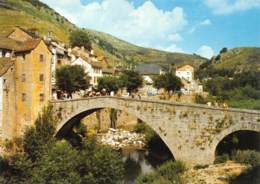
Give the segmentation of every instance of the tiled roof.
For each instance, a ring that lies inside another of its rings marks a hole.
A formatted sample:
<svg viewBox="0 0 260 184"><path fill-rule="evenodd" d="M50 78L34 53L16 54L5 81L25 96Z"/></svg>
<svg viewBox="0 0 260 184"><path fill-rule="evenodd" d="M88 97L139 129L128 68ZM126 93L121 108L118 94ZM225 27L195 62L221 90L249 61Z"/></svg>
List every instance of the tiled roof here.
<svg viewBox="0 0 260 184"><path fill-rule="evenodd" d="M23 42L16 41L12 39L4 37L0 37L0 48L4 49L13 50L16 52L30 51L31 50L35 49L38 45L40 43L41 39L33 39Z"/></svg>
<svg viewBox="0 0 260 184"><path fill-rule="evenodd" d="M136 71L140 73L142 75L159 75L161 70L163 69L159 66L160 65L154 64L143 63L138 65L137 66L135 70Z"/></svg>
<svg viewBox="0 0 260 184"><path fill-rule="evenodd" d="M177 69L177 71L194 71L194 67L193 67L190 65L185 65Z"/></svg>
<svg viewBox="0 0 260 184"><path fill-rule="evenodd" d="M8 70L14 63L14 60L12 58L8 57L9 58L0 58L0 76L4 75Z"/></svg>

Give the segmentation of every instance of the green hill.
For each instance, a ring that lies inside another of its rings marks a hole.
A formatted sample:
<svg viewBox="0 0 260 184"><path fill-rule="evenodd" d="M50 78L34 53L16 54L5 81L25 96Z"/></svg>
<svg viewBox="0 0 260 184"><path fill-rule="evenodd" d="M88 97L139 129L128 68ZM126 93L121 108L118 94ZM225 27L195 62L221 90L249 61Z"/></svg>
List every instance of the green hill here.
<svg viewBox="0 0 260 184"><path fill-rule="evenodd" d="M230 49L225 52L220 53L214 60L213 58L213 64L214 68L219 69L231 69L237 71L249 70L253 68L259 70L260 70L260 48L254 47L240 47L242 48L238 48Z"/></svg>
<svg viewBox="0 0 260 184"><path fill-rule="evenodd" d="M69 35L72 30L78 29L78 27L70 22L64 17L56 12L45 4L37 0L0 0L0 32L2 35L6 33L15 26L20 26L29 29L37 29L40 35L47 35L50 30L56 40L64 42L68 45L69 39ZM88 33L91 39L94 49L98 55L104 55L108 58L110 65L118 65L131 64L141 62L159 63L161 65L166 67L174 63L175 65L186 64L192 64L196 67L207 60L197 55L191 55L187 54L166 52L147 48L139 47L124 41L105 33L99 32L93 30L85 29Z"/></svg>

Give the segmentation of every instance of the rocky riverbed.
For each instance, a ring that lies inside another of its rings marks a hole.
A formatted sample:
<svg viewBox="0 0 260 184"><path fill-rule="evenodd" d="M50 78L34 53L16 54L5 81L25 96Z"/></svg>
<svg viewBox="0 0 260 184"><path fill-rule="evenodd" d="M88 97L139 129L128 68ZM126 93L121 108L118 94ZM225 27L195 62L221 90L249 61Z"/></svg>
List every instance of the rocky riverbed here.
<svg viewBox="0 0 260 184"><path fill-rule="evenodd" d="M124 130L120 129L114 129L110 128L107 133L103 133L98 135L98 139L102 144L111 146L112 147L116 149L119 149L129 147L134 147L139 148L141 149L145 147L145 137L143 134L139 134L137 133Z"/></svg>
<svg viewBox="0 0 260 184"><path fill-rule="evenodd" d="M247 165L231 162L233 161L228 161L228 162L220 164L211 165L207 167L203 168L191 169L184 173L185 183L188 184L228 184L230 180L230 179L234 178L238 176L242 173L246 171L252 167Z"/></svg>

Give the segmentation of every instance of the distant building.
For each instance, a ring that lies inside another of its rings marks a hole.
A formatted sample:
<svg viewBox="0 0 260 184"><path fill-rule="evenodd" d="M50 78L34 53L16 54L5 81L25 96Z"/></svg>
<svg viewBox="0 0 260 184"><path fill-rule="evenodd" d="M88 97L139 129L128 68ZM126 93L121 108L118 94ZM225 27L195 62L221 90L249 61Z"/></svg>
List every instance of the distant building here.
<svg viewBox="0 0 260 184"><path fill-rule="evenodd" d="M153 87L153 76L156 76L161 75L165 73L162 67L156 64L153 64L144 63L137 65L137 66L135 70L136 71L140 73L142 75L143 79L145 85L139 90L142 95L147 96L153 96L157 94L157 89Z"/></svg>
<svg viewBox="0 0 260 184"><path fill-rule="evenodd" d="M98 84L98 78L102 77L103 75L102 71L102 67L101 63L97 62L93 62L88 60L88 58L82 57L78 57L76 60L72 61L71 65L80 65L84 68L86 73L87 73L90 78L90 84L93 86L97 86Z"/></svg>
<svg viewBox="0 0 260 184"><path fill-rule="evenodd" d="M143 63L138 65L137 65L135 69L135 71L139 72L142 75L160 75L164 73L165 73L161 66L160 66L156 64L153 64Z"/></svg>
<svg viewBox="0 0 260 184"><path fill-rule="evenodd" d="M181 88L181 92L185 94L189 94L202 93L203 91L203 86L199 84L199 81L196 81L194 78L194 74L195 68L190 65L184 65L176 70L176 76L180 78L181 78L182 82L184 85L185 86Z"/></svg>
<svg viewBox="0 0 260 184"><path fill-rule="evenodd" d="M0 86L2 97L2 114L0 119L2 119L2 138L10 138L21 135L24 131L26 126L29 126L33 124L42 108L47 105L50 98L51 90L51 59L52 55L44 41L30 34L23 29L16 26L13 31L6 36L0 35L0 70L5 72L0 72L2 83Z"/></svg>
<svg viewBox="0 0 260 184"><path fill-rule="evenodd" d="M176 76L182 79L186 80L190 82L194 80L194 67L193 67L190 65L185 65L181 67L176 70Z"/></svg>

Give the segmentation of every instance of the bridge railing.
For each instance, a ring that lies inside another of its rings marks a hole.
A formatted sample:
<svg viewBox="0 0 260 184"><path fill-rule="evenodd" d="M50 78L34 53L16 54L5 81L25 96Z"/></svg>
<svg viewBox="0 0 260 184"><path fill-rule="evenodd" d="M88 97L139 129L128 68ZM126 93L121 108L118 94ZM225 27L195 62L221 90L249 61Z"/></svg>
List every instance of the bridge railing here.
<svg viewBox="0 0 260 184"><path fill-rule="evenodd" d="M224 108L216 107L200 104L183 103L166 101L167 100L160 100L144 99L146 98L139 99L127 97L106 96L105 96L100 96L96 97L90 97L73 99L59 100L50 100L51 105L52 104L59 103L73 102L80 101L95 100L106 99L110 99L119 100L136 102L151 103L163 104L168 105L177 106L181 106L195 108L208 109L212 110L216 110L232 112L243 113L254 114L260 116L260 111L258 110L243 109L235 108Z"/></svg>

